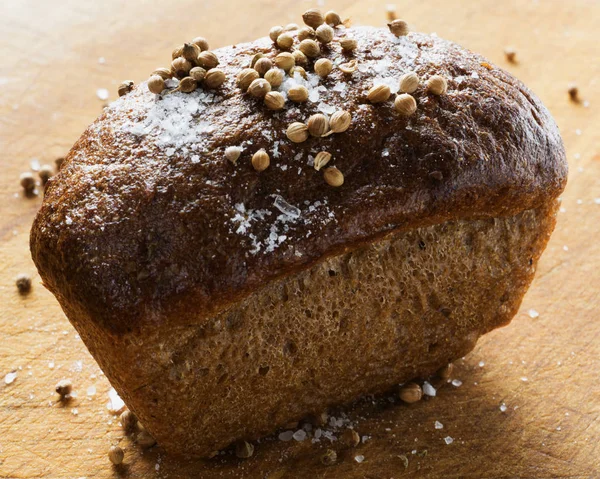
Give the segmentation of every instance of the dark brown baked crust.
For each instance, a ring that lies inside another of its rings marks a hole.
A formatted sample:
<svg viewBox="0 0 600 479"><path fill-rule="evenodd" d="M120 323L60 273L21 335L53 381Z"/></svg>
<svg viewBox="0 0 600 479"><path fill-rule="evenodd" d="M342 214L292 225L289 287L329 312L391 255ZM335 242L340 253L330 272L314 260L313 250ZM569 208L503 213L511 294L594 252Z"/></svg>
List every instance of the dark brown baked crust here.
<svg viewBox="0 0 600 479"><path fill-rule="evenodd" d="M159 99L143 86L112 104L82 136L67 157L59 174L49 182L44 201L31 232L31 252L45 284L63 303L85 312L101 329L119 334L139 328L189 321L201 322L275 278L300 271L318 262L389 233L457 219L507 216L548 203L564 189L567 171L563 146L555 123L541 102L517 79L449 41L414 33L398 40L385 30L359 28L350 30L360 45L354 56L363 68L347 78L337 69L320 84L319 99L300 106L288 103L284 112L274 113L235 87L235 76L254 53L277 54L269 39L216 50L229 81L214 94L201 91L186 95L177 92ZM365 94L376 78L388 82L412 68L423 78L439 73L448 79L448 94L438 97L417 89L418 112L406 120L397 116L392 103L369 105ZM354 117L349 131L295 145L285 138L286 126L293 121L304 121L320 109L347 109ZM328 150L346 179L342 188L330 188L306 160L321 150ZM271 154L271 167L260 174L252 169L249 157L261 147ZM275 194L300 210L300 217L286 215L274 206ZM235 166L224 158L225 147L243 145L243 155ZM336 62L345 57L336 43L323 54ZM180 127L168 129L169 117ZM441 172L442 180L432 177L431 172Z"/></svg>

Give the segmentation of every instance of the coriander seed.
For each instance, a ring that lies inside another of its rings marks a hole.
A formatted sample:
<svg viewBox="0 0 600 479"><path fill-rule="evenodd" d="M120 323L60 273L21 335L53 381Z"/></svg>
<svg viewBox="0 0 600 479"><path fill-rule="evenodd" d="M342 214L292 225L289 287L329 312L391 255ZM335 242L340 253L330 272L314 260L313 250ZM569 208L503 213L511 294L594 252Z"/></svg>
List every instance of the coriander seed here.
<svg viewBox="0 0 600 479"><path fill-rule="evenodd" d="M329 466L334 465L337 461L337 453L332 449L327 449L325 453L321 456L320 460L323 465Z"/></svg>
<svg viewBox="0 0 600 479"><path fill-rule="evenodd" d="M203 81L207 73L205 69L201 67L195 67L190 70L189 74L191 78L193 78L196 82L200 82Z"/></svg>
<svg viewBox="0 0 600 479"><path fill-rule="evenodd" d="M402 36L406 36L409 32L408 24L404 20L396 19L389 23L388 22L388 27L391 33L398 37Z"/></svg>
<svg viewBox="0 0 600 479"><path fill-rule="evenodd" d="M450 378L454 369L454 365L452 363L448 363L437 371L437 373L436 373L438 377L444 380L446 380Z"/></svg>
<svg viewBox="0 0 600 479"><path fill-rule="evenodd" d="M286 135L289 140L295 143L301 143L307 140L309 135L308 131L308 127L304 124L300 122L292 122L288 127L286 131Z"/></svg>
<svg viewBox="0 0 600 479"><path fill-rule="evenodd" d="M381 84L372 87L367 94L367 98L370 102L375 104L384 102L388 100L391 94L391 91L388 85Z"/></svg>
<svg viewBox="0 0 600 479"><path fill-rule="evenodd" d="M299 26L295 23L288 23L284 28L284 32L294 31L299 29Z"/></svg>
<svg viewBox="0 0 600 479"><path fill-rule="evenodd" d="M324 170L323 176L327 184L333 187L338 187L344 184L344 177L341 171L335 167L329 167Z"/></svg>
<svg viewBox="0 0 600 479"><path fill-rule="evenodd" d="M235 165L240 156L242 151L241 147L237 146L229 146L231 147L227 147L225 151L225 155L226 159Z"/></svg>
<svg viewBox="0 0 600 479"><path fill-rule="evenodd" d="M338 67L344 74L350 74L354 73L357 69L357 60L352 60L348 62L340 64Z"/></svg>
<svg viewBox="0 0 600 479"><path fill-rule="evenodd" d="M179 46L172 51L172 60L174 60L177 58L181 57L183 52L183 46Z"/></svg>
<svg viewBox="0 0 600 479"><path fill-rule="evenodd" d="M134 86L134 82L130 80L129 80L122 82L118 87L118 96L121 97L132 91Z"/></svg>
<svg viewBox="0 0 600 479"><path fill-rule="evenodd" d="M316 9L317 8L312 8L303 13L302 17L305 24L315 29L325 22L325 20L320 10Z"/></svg>
<svg viewBox="0 0 600 479"><path fill-rule="evenodd" d="M399 88L400 92L408 93L412 93L418 89L419 83L419 77L415 72L411 71L412 72L408 72L401 76L399 84Z"/></svg>
<svg viewBox="0 0 600 479"><path fill-rule="evenodd" d="M314 169L318 171L326 165L330 160L332 156L331 154L325 151L320 151L316 156L314 160Z"/></svg>
<svg viewBox="0 0 600 479"><path fill-rule="evenodd" d="M238 85L243 91L247 91L249 86L252 82L260 77L258 73L255 69L251 68L245 68L238 73L237 80Z"/></svg>
<svg viewBox="0 0 600 479"><path fill-rule="evenodd" d="M213 68L207 72L204 80L204 84L209 88L217 88L223 84L226 79L226 75L222 70L217 68Z"/></svg>
<svg viewBox="0 0 600 479"><path fill-rule="evenodd" d="M320 113L310 116L307 122L308 130L311 135L316 137L320 137L329 131L329 122L327 117Z"/></svg>
<svg viewBox="0 0 600 479"><path fill-rule="evenodd" d="M351 429L346 429L342 434L340 439L342 443L347 447L355 447L359 445L361 440L359 434L355 430Z"/></svg>
<svg viewBox="0 0 600 479"><path fill-rule="evenodd" d="M391 22L397 19L396 8L396 6L392 4L388 4L386 7L386 15L389 22Z"/></svg>
<svg viewBox="0 0 600 479"><path fill-rule="evenodd" d="M575 83L571 83L568 87L568 93L571 100L571 101L575 102L579 101L579 91L577 86Z"/></svg>
<svg viewBox="0 0 600 479"><path fill-rule="evenodd" d="M177 57L171 64L171 69L174 74L180 78L187 76L192 67L192 63L181 57Z"/></svg>
<svg viewBox="0 0 600 479"><path fill-rule="evenodd" d="M280 110L284 108L285 102L285 98L281 93L272 91L265 94L264 102L267 108L274 111Z"/></svg>
<svg viewBox="0 0 600 479"><path fill-rule="evenodd" d="M72 383L70 379L62 379L57 383L55 387L55 391L61 396L61 399L63 399L70 395L72 391Z"/></svg>
<svg viewBox="0 0 600 479"><path fill-rule="evenodd" d="M39 176L41 180L42 185L45 186L49 180L53 175L54 172L52 166L45 164L46 165L42 165L38 173Z"/></svg>
<svg viewBox="0 0 600 479"><path fill-rule="evenodd" d="M349 127L351 123L351 114L345 110L341 110L335 112L330 119L330 128L332 132L337 133L341 133L346 131Z"/></svg>
<svg viewBox="0 0 600 479"><path fill-rule="evenodd" d="M204 37L197 37L193 39L191 43L195 44L201 51L205 51L209 50L209 45L207 41Z"/></svg>
<svg viewBox="0 0 600 479"><path fill-rule="evenodd" d="M238 441L235 447L235 451L236 457L244 459L249 458L253 455L254 451L254 445L246 441Z"/></svg>
<svg viewBox="0 0 600 479"><path fill-rule="evenodd" d="M142 429L137 435L135 440L139 446L145 449L147 449L155 445L156 441L153 436L144 429Z"/></svg>
<svg viewBox="0 0 600 479"><path fill-rule="evenodd" d="M34 191L35 187L35 179L33 173L29 172L25 172L20 175L20 184L26 193L31 193Z"/></svg>
<svg viewBox="0 0 600 479"><path fill-rule="evenodd" d="M207 70L214 68L220 63L217 57L213 52L209 51L202 51L197 58L197 64Z"/></svg>
<svg viewBox="0 0 600 479"><path fill-rule="evenodd" d="M402 116L406 117L411 115L417 111L417 105L414 97L407 93L403 93L396 96L394 104L397 112Z"/></svg>
<svg viewBox="0 0 600 479"><path fill-rule="evenodd" d="M304 68L300 66L294 66L289 72L289 76L293 78L297 75L297 74L301 76L302 78L307 79L307 74Z"/></svg>
<svg viewBox="0 0 600 479"><path fill-rule="evenodd" d="M260 78L253 80L248 89L248 93L257 98L264 98L267 93L271 91L271 85L267 80Z"/></svg>
<svg viewBox="0 0 600 479"><path fill-rule="evenodd" d="M287 49L291 48L294 42L294 39L292 35L286 32L280 34L277 39L276 42L279 48L283 49Z"/></svg>
<svg viewBox="0 0 600 479"><path fill-rule="evenodd" d="M287 72L295 65L295 58L291 53L287 52L282 52L277 55L274 60L274 64L279 68L280 68Z"/></svg>
<svg viewBox="0 0 600 479"><path fill-rule="evenodd" d="M333 40L334 36L334 31L332 27L326 24L323 24L317 28L316 33L316 37L318 41L324 44L328 44Z"/></svg>
<svg viewBox="0 0 600 479"><path fill-rule="evenodd" d="M423 394L422 391L421 386L413 382L405 384L399 391L399 396L401 400L407 403L413 403L417 402L421 399Z"/></svg>
<svg viewBox="0 0 600 479"><path fill-rule="evenodd" d="M265 74L265 73L271 69L273 65L272 61L268 58L264 57L258 60L253 66L253 67L259 74L262 78Z"/></svg>
<svg viewBox="0 0 600 479"><path fill-rule="evenodd" d="M161 67L159 68L158 68L152 72L151 76L157 75L164 79L165 80L172 78L173 75L171 70L167 68Z"/></svg>
<svg viewBox="0 0 600 479"><path fill-rule="evenodd" d="M128 433L133 431L136 429L138 421L137 417L134 413L129 410L125 410L120 416L120 422L122 427L124 431Z"/></svg>
<svg viewBox="0 0 600 479"><path fill-rule="evenodd" d="M504 49L504 51L507 61L511 63L516 63L516 50L513 48L508 47Z"/></svg>
<svg viewBox="0 0 600 479"><path fill-rule="evenodd" d="M314 29L312 27L306 26L305 26L298 31L297 35L298 41L302 41L306 39L313 39L316 37L316 33Z"/></svg>
<svg viewBox="0 0 600 479"><path fill-rule="evenodd" d="M193 64L196 62L198 57L202 50L196 45L192 43L185 43L183 47L181 56Z"/></svg>
<svg viewBox="0 0 600 479"><path fill-rule="evenodd" d="M435 95L441 95L447 93L447 80L443 77L439 75L434 75L427 80L427 90L431 93Z"/></svg>
<svg viewBox="0 0 600 479"><path fill-rule="evenodd" d="M30 292L31 290L32 282L30 277L26 274L20 274L16 277L16 281L15 281L17 289L20 294L26 294Z"/></svg>
<svg viewBox="0 0 600 479"><path fill-rule="evenodd" d="M315 62L314 66L314 70L320 77L324 78L328 76L331 72L333 68L333 64L330 59L325 58L321 58Z"/></svg>
<svg viewBox="0 0 600 479"><path fill-rule="evenodd" d="M342 20L340 16L337 12L333 11L328 11L325 15L325 23L334 27L338 26L338 25L342 24Z"/></svg>
<svg viewBox="0 0 600 479"><path fill-rule="evenodd" d="M64 157L60 157L55 159L56 169L59 170L60 170L64 161Z"/></svg>
<svg viewBox="0 0 600 479"><path fill-rule="evenodd" d="M357 47L357 41L353 38L347 37L340 39L340 45L345 52L350 52L354 51Z"/></svg>
<svg viewBox="0 0 600 479"><path fill-rule="evenodd" d="M296 66L297 65L306 65L308 61L308 60L305 54L299 50L294 50L292 54L294 58Z"/></svg>
<svg viewBox="0 0 600 479"><path fill-rule="evenodd" d="M113 465L118 465L122 463L124 458L124 452L122 448L118 446L111 446L109 449L108 453L108 457L111 463L115 464Z"/></svg>
<svg viewBox="0 0 600 479"><path fill-rule="evenodd" d="M254 153L251 160L253 168L257 171L261 172L265 170L269 167L270 163L270 157L264 149L261 149Z"/></svg>
<svg viewBox="0 0 600 479"><path fill-rule="evenodd" d="M184 77L180 82L177 88L176 87L176 91L180 91L184 93L190 93L194 91L197 87L197 82L191 77Z"/></svg>
<svg viewBox="0 0 600 479"><path fill-rule="evenodd" d="M275 26L270 29L269 34L270 39L274 42L276 42L278 37L283 33L283 27L281 26Z"/></svg>
<svg viewBox="0 0 600 479"><path fill-rule="evenodd" d="M257 61L262 58L265 57L264 53L260 52L258 53L256 53L252 58L250 66L253 68Z"/></svg>
<svg viewBox="0 0 600 479"><path fill-rule="evenodd" d="M284 71L278 68L273 68L268 71L264 74L264 79L268 81L272 87L276 88L280 86L283 82L285 74Z"/></svg>
<svg viewBox="0 0 600 479"><path fill-rule="evenodd" d="M299 43L298 49L308 57L311 58L317 57L320 53L320 49L319 44L315 41L310 39L306 39Z"/></svg>
<svg viewBox="0 0 600 479"><path fill-rule="evenodd" d="M308 92L307 88L301 85L296 86L292 87L288 90L288 97L291 101L298 102L306 102L308 99Z"/></svg>

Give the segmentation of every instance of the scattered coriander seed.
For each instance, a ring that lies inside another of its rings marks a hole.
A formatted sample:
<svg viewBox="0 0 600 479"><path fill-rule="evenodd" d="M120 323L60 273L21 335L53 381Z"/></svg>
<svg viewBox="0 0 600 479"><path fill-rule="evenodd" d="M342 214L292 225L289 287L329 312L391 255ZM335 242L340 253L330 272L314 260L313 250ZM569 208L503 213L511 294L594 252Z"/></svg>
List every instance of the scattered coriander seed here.
<svg viewBox="0 0 600 479"><path fill-rule="evenodd" d="M421 387L417 383L412 382L406 384L401 388L399 392L399 396L401 400L407 403L414 403L421 400L423 393Z"/></svg>
<svg viewBox="0 0 600 479"><path fill-rule="evenodd" d="M343 185L344 181L344 177L341 171L335 167L329 167L324 170L323 175L326 183L331 186L336 187Z"/></svg>
<svg viewBox="0 0 600 479"><path fill-rule="evenodd" d="M185 93L190 93L194 91L197 87L197 82L191 77L184 77L180 82L176 90Z"/></svg>
<svg viewBox="0 0 600 479"><path fill-rule="evenodd" d="M579 91L577 86L575 83L571 83L568 87L568 93L571 100L571 101L575 102L579 101Z"/></svg>
<svg viewBox="0 0 600 479"><path fill-rule="evenodd" d="M253 80L248 89L248 93L257 98L264 98L266 94L271 91L271 85L267 80L260 78Z"/></svg>
<svg viewBox="0 0 600 479"><path fill-rule="evenodd" d="M207 41L204 37L197 37L193 39L191 43L195 44L196 46L200 48L201 51L205 51L209 50L209 45Z"/></svg>
<svg viewBox="0 0 600 479"><path fill-rule="evenodd" d="M357 47L357 41L353 38L347 37L340 39L340 45L344 51L349 52L354 51Z"/></svg>
<svg viewBox="0 0 600 479"><path fill-rule="evenodd" d="M34 191L35 187L35 179L33 173L29 172L25 172L20 175L20 184L26 193L31 193Z"/></svg>
<svg viewBox="0 0 600 479"><path fill-rule="evenodd" d="M281 26L275 26L270 29L269 34L270 39L274 42L276 42L278 37L283 33L283 27Z"/></svg>
<svg viewBox="0 0 600 479"><path fill-rule="evenodd" d="M202 51L197 58L197 65L209 70L216 67L219 63L217 56L213 52L209 51Z"/></svg>
<svg viewBox="0 0 600 479"><path fill-rule="evenodd" d="M72 393L72 383L70 379L62 379L57 383L55 387L55 390L61 397L62 400Z"/></svg>
<svg viewBox="0 0 600 479"><path fill-rule="evenodd" d="M314 169L318 171L326 165L330 160L332 155L329 153L325 151L320 151L316 156L314 160Z"/></svg>
<svg viewBox="0 0 600 479"><path fill-rule="evenodd" d="M399 88L400 92L408 93L412 93L418 89L419 83L419 77L415 72L411 71L412 72L408 72L401 76L399 84Z"/></svg>
<svg viewBox="0 0 600 479"><path fill-rule="evenodd" d="M454 365L452 363L448 363L448 364L439 369L436 374L440 378L445 380L450 378L454 369Z"/></svg>
<svg viewBox="0 0 600 479"><path fill-rule="evenodd" d="M371 103L381 103L387 101L391 95L391 91L389 86L382 84L371 87L372 88L368 91L367 98Z"/></svg>
<svg viewBox="0 0 600 479"><path fill-rule="evenodd" d="M417 109L417 105L414 97L407 93L403 93L396 96L394 104L397 112L402 116L406 117L411 115L415 113Z"/></svg>
<svg viewBox="0 0 600 479"><path fill-rule="evenodd" d="M299 29L299 26L295 23L288 23L284 28L284 32L295 31Z"/></svg>
<svg viewBox="0 0 600 479"><path fill-rule="evenodd" d="M307 140L309 135L308 131L308 127L303 123L299 122L292 122L288 127L286 131L286 135L289 140L295 143L299 143L303 142Z"/></svg>
<svg viewBox="0 0 600 479"><path fill-rule="evenodd" d="M279 68L280 68L287 72L295 65L295 58L291 53L287 52L282 52L277 55L274 60L274 64Z"/></svg>
<svg viewBox="0 0 600 479"><path fill-rule="evenodd" d="M280 86L283 82L285 74L283 70L278 68L273 68L265 73L264 78L266 80L270 83L272 87L276 88Z"/></svg>
<svg viewBox="0 0 600 479"><path fill-rule="evenodd" d="M276 42L279 48L283 49L287 49L291 48L294 42L294 38L293 37L290 33L285 32L281 34L277 38Z"/></svg>
<svg viewBox="0 0 600 479"><path fill-rule="evenodd" d="M314 65L314 69L315 73L321 77L327 77L331 72L333 68L333 64L330 59L324 58L320 58L322 59L317 60Z"/></svg>
<svg viewBox="0 0 600 479"><path fill-rule="evenodd" d="M165 80L172 78L172 71L167 68L162 67L158 68L152 72L151 76L157 75L164 79Z"/></svg>
<svg viewBox="0 0 600 479"><path fill-rule="evenodd" d="M388 22L388 27L391 33L398 37L402 36L406 36L409 32L408 24L404 20L396 19L389 23Z"/></svg>
<svg viewBox="0 0 600 479"><path fill-rule="evenodd" d="M337 453L332 449L327 449L323 455L321 456L320 460L323 465L329 466L334 465L337 461Z"/></svg>
<svg viewBox="0 0 600 479"><path fill-rule="evenodd" d="M396 6L392 4L388 4L386 7L386 15L389 22L392 22L397 19L396 8Z"/></svg>
<svg viewBox="0 0 600 479"><path fill-rule="evenodd" d="M308 57L311 58L317 57L320 53L320 49L319 44L315 41L310 39L306 39L299 43L298 49Z"/></svg>
<svg viewBox="0 0 600 479"><path fill-rule="evenodd" d="M327 117L320 113L310 116L307 122L308 130L311 135L317 137L321 137L329 131L329 122Z"/></svg>
<svg viewBox="0 0 600 479"><path fill-rule="evenodd" d="M207 72L204 80L204 84L209 88L217 88L223 84L226 80L226 76L223 70L217 68L213 68Z"/></svg>
<svg viewBox="0 0 600 479"><path fill-rule="evenodd" d="M193 67L190 71L189 73L190 77L194 79L197 82L202 82L204 79L207 73L205 69L201 67Z"/></svg>
<svg viewBox="0 0 600 479"><path fill-rule="evenodd" d="M342 21L340 16L337 12L333 11L328 11L325 15L325 23L334 27L338 26L338 25L342 24Z"/></svg>
<svg viewBox="0 0 600 479"><path fill-rule="evenodd" d="M344 74L350 74L354 73L357 69L358 68L357 64L357 60L352 60L348 62L340 64L338 67Z"/></svg>
<svg viewBox="0 0 600 479"><path fill-rule="evenodd" d="M332 132L337 133L341 133L346 131L349 127L351 123L351 114L345 110L341 110L335 112L330 119L330 128Z"/></svg>
<svg viewBox="0 0 600 479"><path fill-rule="evenodd" d="M270 157L264 149L261 149L254 153L251 160L253 168L257 171L261 172L265 170L269 167L270 163Z"/></svg>
<svg viewBox="0 0 600 479"><path fill-rule="evenodd" d="M308 61L308 60L305 54L299 50L294 50L292 54L294 58L296 66L297 65L306 65Z"/></svg>
<svg viewBox="0 0 600 479"><path fill-rule="evenodd" d="M225 156L229 161L235 165L240 156L242 151L241 147L237 146L231 146L226 148L225 152Z"/></svg>
<svg viewBox="0 0 600 479"><path fill-rule="evenodd" d="M325 22L325 20L321 11L315 8L312 8L303 13L302 17L305 24L315 29Z"/></svg>
<svg viewBox="0 0 600 479"><path fill-rule="evenodd" d="M172 51L172 60L174 60L177 58L181 57L183 52L183 45L176 48Z"/></svg>
<svg viewBox="0 0 600 479"><path fill-rule="evenodd" d="M268 109L275 111L283 109L285 104L285 98L281 93L272 91L265 94L264 102Z"/></svg>
<svg viewBox="0 0 600 479"><path fill-rule="evenodd" d="M355 447L359 445L361 440L359 434L353 429L346 429L342 434L340 439L342 443L347 447Z"/></svg>
<svg viewBox="0 0 600 479"><path fill-rule="evenodd" d="M137 417L134 413L129 410L125 410L120 416L120 422L122 427L125 432L131 432L135 430L137 426L138 421Z"/></svg>
<svg viewBox="0 0 600 479"><path fill-rule="evenodd" d="M298 102L306 102L308 99L308 92L307 88L301 85L291 87L288 91L288 97L291 101Z"/></svg>
<svg viewBox="0 0 600 479"><path fill-rule="evenodd" d="M318 41L324 44L328 44L333 40L334 36L334 31L332 27L326 24L323 24L317 28L316 33L316 37Z"/></svg>
<svg viewBox="0 0 600 479"><path fill-rule="evenodd" d="M42 185L45 186L49 180L53 175L54 171L51 165L44 164L46 165L42 165L38 173L39 176L41 180Z"/></svg>
<svg viewBox="0 0 600 479"><path fill-rule="evenodd" d="M258 53L256 53L252 58L250 65L253 69L257 61L266 56L261 52Z"/></svg>
<svg viewBox="0 0 600 479"><path fill-rule="evenodd" d="M155 445L156 441L153 436L144 429L142 429L137 435L135 440L139 446L140 446L145 449L149 448Z"/></svg>
<svg viewBox="0 0 600 479"><path fill-rule="evenodd" d="M298 31L297 35L298 41L302 41L306 39L313 39L316 37L316 33L314 29L312 27L306 26L305 26Z"/></svg>
<svg viewBox="0 0 600 479"><path fill-rule="evenodd" d="M441 95L446 93L447 89L447 80L443 77L439 75L432 75L427 81L427 90L431 93L437 95Z"/></svg>
<svg viewBox="0 0 600 479"><path fill-rule="evenodd" d="M504 51L505 55L508 62L512 63L516 63L516 53L517 53L515 49L511 47L508 47L504 49Z"/></svg>
<svg viewBox="0 0 600 479"><path fill-rule="evenodd" d="M111 463L115 464L113 465L118 465L122 463L124 458L124 452L122 448L118 446L111 446L109 449L108 453L108 457Z"/></svg>
<svg viewBox="0 0 600 479"><path fill-rule="evenodd" d="M244 459L249 458L253 455L254 451L254 445L246 441L238 441L236 444L235 451L236 457Z"/></svg>
<svg viewBox="0 0 600 479"><path fill-rule="evenodd" d="M260 77L258 73L255 69L251 68L245 68L238 73L237 80L238 85L243 91L247 91L249 86L252 82Z"/></svg>
<svg viewBox="0 0 600 479"><path fill-rule="evenodd" d="M198 57L202 50L195 44L191 43L185 43L183 47L181 56L193 64L196 62Z"/></svg>
<svg viewBox="0 0 600 479"><path fill-rule="evenodd" d="M271 69L273 65L272 61L268 58L264 57L258 60L253 66L253 67L259 74L262 78L265 74L265 73Z"/></svg>
<svg viewBox="0 0 600 479"><path fill-rule="evenodd" d="M22 294L26 294L31 291L32 282L30 277L26 274L19 274L16 278L15 282L19 293Z"/></svg>
<svg viewBox="0 0 600 479"><path fill-rule="evenodd" d="M289 72L289 76L293 78L294 77L298 74L299 75L305 79L307 79L307 74L304 68L300 66L294 66Z"/></svg>
<svg viewBox="0 0 600 479"><path fill-rule="evenodd" d="M134 82L130 80L126 80L128 81L124 81L119 85L118 90L118 96L121 97L132 91L134 86Z"/></svg>
<svg viewBox="0 0 600 479"><path fill-rule="evenodd" d="M187 76L192 67L191 63L182 57L179 57L172 61L171 66L172 71L177 77L182 78ZM164 85L163 88L164 90Z"/></svg>

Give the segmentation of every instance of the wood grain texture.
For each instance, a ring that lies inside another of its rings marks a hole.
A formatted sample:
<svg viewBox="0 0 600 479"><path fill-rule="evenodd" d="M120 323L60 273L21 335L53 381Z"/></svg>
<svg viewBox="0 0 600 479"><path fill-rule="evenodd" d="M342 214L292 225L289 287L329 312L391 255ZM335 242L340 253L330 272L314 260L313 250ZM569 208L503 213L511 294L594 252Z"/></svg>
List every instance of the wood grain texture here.
<svg viewBox="0 0 600 479"><path fill-rule="evenodd" d="M453 376L464 381L460 387L444 386L435 398L411 406L389 405L386 398L362 402L346 411L358 424L358 432L371 438L354 450L340 450L340 464L327 468L317 462L324 445L267 439L257 445L255 457L243 462L229 456L208 462L180 463L155 448L142 454L122 433L117 420L106 411L108 383L51 296L39 283L28 253L28 230L41 199L23 197L17 179L35 157L45 164L64 154L84 129L101 112L102 102L95 97L96 88L108 88L114 100L121 79L143 80L152 69L166 63L174 46L201 33L215 46L250 40L267 33L270 25L301 21L300 13L311 4L286 1L120 2L113 0L98 2L7 0L0 5L0 167L0 478L140 477L379 478L419 477L438 478L584 478L600 477L600 323L597 316L600 305L600 99L600 46L595 23L600 16L600 3L589 1L463 1L397 2L398 10L415 30L432 31L485 55L523 80L548 106L561 128L570 164L570 177L556 231L541 262L536 279L512 325L485 336L472 354L459 363ZM324 4L362 24L383 25L386 1L337 1ZM72 379L79 396L64 406L56 402L55 383L66 376ZM34 275L33 291L24 298L17 293L13 280L20 271ZM113 468L105 455L110 445L118 443L126 448L125 467ZM569 101L566 91L569 81L576 81L588 105ZM518 64L506 64L502 50L509 45L516 47ZM18 378L5 385L4 374L15 370ZM85 390L95 385L97 394L88 397ZM366 458L361 465L352 459L358 453ZM531 308L540 313L535 319L527 313ZM433 428L436 420L445 425L442 430ZM444 444L446 435L455 439L451 445ZM407 469L400 455L408 457Z"/></svg>

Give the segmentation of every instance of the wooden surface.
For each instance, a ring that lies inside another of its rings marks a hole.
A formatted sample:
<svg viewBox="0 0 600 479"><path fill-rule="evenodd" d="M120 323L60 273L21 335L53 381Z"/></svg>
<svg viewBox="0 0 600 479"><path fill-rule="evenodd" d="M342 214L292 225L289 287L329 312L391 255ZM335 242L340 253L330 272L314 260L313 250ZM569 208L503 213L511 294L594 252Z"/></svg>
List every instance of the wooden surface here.
<svg viewBox="0 0 600 479"><path fill-rule="evenodd" d="M65 154L87 124L100 113L103 102L96 97L97 88L107 88L114 100L120 79L143 80L154 67L166 65L173 46L202 33L214 47L264 36L272 25L297 21L309 2L257 1L100 2L5 0L0 4L0 449L0 478L137 477L401 478L600 477L600 239L600 61L598 28L599 1L416 1L397 3L399 13L417 30L435 32L483 54L525 81L552 111L562 131L570 165L570 177L556 231L542 259L536 279L512 325L487 335L470 355L458 363L453 377L463 381L460 387L445 385L434 398L409 407L380 400L374 405L368 400L346 410L360 433L371 438L354 450L340 452L340 464L327 468L317 462L324 445L270 440L257 445L255 457L244 462L228 456L207 462L181 463L155 448L143 454L123 436L117 420L106 411L108 383L52 297L40 284L28 252L28 230L41 199L23 197L17 179L35 157L45 164ZM338 1L325 4L360 24L383 25L386 1ZM72 378L78 397L66 405L57 404L53 385L64 377ZM113 468L105 456L109 445L118 443L126 449L125 467ZM13 279L21 271L34 275L33 291L24 298L17 293ZM569 81L577 81L584 103L571 103L566 92ZM519 63L510 66L502 54L505 46L515 46ZM16 370L16 381L5 385L4 375ZM365 456L361 464L352 459L357 454ZM94 396L86 395L90 386L97 388ZM434 421L442 422L444 429L435 429ZM449 436L455 440L448 446L443 439Z"/></svg>

